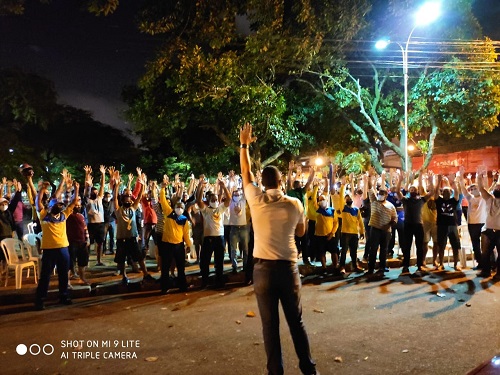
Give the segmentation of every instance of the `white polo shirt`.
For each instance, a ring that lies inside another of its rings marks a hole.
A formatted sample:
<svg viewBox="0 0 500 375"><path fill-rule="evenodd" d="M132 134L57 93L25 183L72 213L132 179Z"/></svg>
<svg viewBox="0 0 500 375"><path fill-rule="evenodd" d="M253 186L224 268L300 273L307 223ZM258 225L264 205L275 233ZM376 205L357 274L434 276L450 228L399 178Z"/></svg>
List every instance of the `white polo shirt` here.
<svg viewBox="0 0 500 375"><path fill-rule="evenodd" d="M222 202L218 207L214 209L207 205L202 209L200 211L203 217L204 236L224 236L224 229L223 214L228 213L229 207L226 207Z"/></svg>
<svg viewBox="0 0 500 375"><path fill-rule="evenodd" d="M303 206L299 199L284 195L282 191L277 189L269 189L264 194L259 187L249 184L244 187L245 196L249 205L252 218L255 242L253 255L256 258L272 260L285 260L296 262L298 254L297 248L295 242L295 230L297 225L304 222L304 211Z"/></svg>

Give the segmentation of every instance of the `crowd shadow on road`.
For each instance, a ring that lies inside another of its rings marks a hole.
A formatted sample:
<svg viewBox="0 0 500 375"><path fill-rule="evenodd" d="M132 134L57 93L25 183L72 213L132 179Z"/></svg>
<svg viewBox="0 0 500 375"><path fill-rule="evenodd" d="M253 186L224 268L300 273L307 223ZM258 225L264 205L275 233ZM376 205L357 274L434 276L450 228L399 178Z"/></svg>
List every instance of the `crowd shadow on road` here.
<svg viewBox="0 0 500 375"><path fill-rule="evenodd" d="M410 274L396 274L394 269L388 274L363 275L352 274L339 280L333 280L326 277L308 281L317 285L326 282L335 282L325 290L329 292L335 292L342 289L363 285L358 291L378 289L380 294L392 294L394 299L387 303L376 305L376 309L390 309L399 304L418 299L426 300L430 303L444 302L448 301L446 307L439 303L440 308L430 312L423 313L423 318L433 318L441 314L465 305L470 307L470 301L473 295L479 291L485 291L493 293L491 287L500 281L492 278L485 279L459 271L449 271L429 272L422 275ZM411 286L419 286L397 294L390 291L390 285L396 283Z"/></svg>

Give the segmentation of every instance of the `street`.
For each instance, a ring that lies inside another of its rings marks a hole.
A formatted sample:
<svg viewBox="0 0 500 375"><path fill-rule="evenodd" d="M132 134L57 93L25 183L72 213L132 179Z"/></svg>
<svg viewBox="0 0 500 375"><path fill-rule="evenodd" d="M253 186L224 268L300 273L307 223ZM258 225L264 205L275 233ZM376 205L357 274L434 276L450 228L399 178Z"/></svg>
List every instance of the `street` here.
<svg viewBox="0 0 500 375"><path fill-rule="evenodd" d="M266 374L265 356L258 310L252 287L233 284L222 290L207 290L161 296L155 291L89 297L75 300L72 306L51 305L44 311L34 312L25 307L16 313L10 312L0 317L2 374L140 374ZM453 272L448 267L446 272L431 273L419 279L400 275L400 269L391 269L384 279L367 281L365 276L353 275L339 281L330 281L317 276L305 279L302 291L303 314L314 357L321 374L463 374L500 352L500 323L498 318L500 285L496 280L478 278L475 271ZM281 333L286 374L299 374L298 364L285 320L282 314ZM247 316L252 311L256 317Z"/></svg>

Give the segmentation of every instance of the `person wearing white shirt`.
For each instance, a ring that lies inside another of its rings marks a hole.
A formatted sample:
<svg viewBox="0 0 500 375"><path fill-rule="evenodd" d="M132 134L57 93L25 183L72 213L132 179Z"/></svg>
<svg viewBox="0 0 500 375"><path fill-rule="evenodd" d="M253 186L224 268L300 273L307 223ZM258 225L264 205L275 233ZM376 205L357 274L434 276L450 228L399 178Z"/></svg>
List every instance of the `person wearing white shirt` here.
<svg viewBox="0 0 500 375"><path fill-rule="evenodd" d="M262 183L265 188L265 193L255 185L255 179L250 167L249 145L257 139L252 136L252 126L247 122L240 131L240 161L243 186L250 209L254 232L254 267L253 280L255 293L263 327L263 333L267 362L268 374L284 374L283 361L280 340L279 314L278 305L281 303L290 330L296 353L299 359L299 368L303 374L317 374L316 365L311 356L308 336L302 318L302 309L300 293L301 283L297 263L298 253L294 236L304 236L305 230L304 209L299 199L287 196L279 189L281 174L276 167L266 166L262 172Z"/></svg>
<svg viewBox="0 0 500 375"><path fill-rule="evenodd" d="M216 273L216 287L223 287L225 283L223 279L224 243L224 234L223 215L228 211L230 200L226 199L221 205L217 194L211 194L208 198L208 205L204 203L202 198L207 182L204 178L200 178L197 196L197 203L203 218L204 237L200 255L200 270L202 278L202 289L208 285L209 269L210 261L213 253ZM223 190L226 196L231 196L223 181L219 178L218 183Z"/></svg>

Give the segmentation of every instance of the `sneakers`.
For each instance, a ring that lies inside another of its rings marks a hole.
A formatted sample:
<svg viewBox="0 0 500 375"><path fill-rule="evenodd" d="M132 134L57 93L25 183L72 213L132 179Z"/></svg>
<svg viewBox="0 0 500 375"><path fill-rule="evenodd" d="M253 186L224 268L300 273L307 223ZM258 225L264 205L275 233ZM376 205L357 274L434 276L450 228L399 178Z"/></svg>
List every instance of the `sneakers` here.
<svg viewBox="0 0 500 375"><path fill-rule="evenodd" d="M121 283L122 285L126 286L128 285L130 281L129 278L125 277L123 277Z"/></svg>
<svg viewBox="0 0 500 375"><path fill-rule="evenodd" d="M345 268L341 267L343 268L340 268L340 274L345 274L346 273Z"/></svg>
<svg viewBox="0 0 500 375"><path fill-rule="evenodd" d="M408 267L403 267L401 274L409 274L410 272Z"/></svg>
<svg viewBox="0 0 500 375"><path fill-rule="evenodd" d="M101 262L99 262L94 265L96 266L100 266L98 267L102 266L105 266L105 264Z"/></svg>

